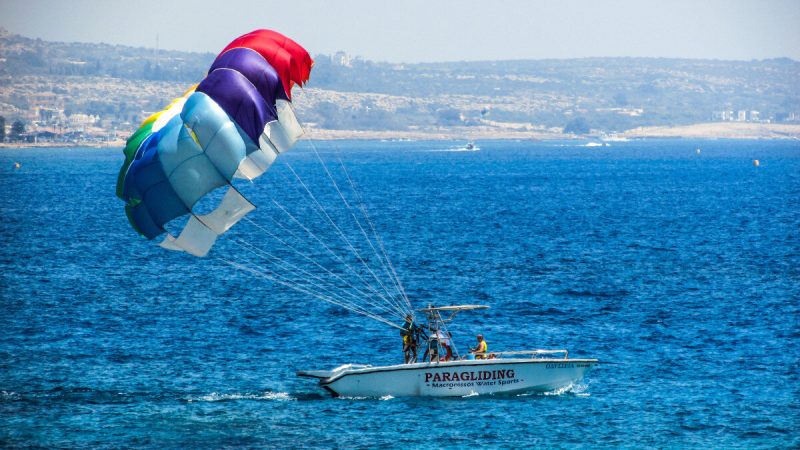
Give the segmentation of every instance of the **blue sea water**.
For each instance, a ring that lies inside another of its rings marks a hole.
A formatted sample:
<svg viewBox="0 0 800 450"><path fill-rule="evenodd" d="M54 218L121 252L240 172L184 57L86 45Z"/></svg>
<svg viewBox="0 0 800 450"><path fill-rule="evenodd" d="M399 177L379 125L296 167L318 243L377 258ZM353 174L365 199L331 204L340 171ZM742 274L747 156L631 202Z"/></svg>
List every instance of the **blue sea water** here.
<svg viewBox="0 0 800 450"><path fill-rule="evenodd" d="M312 382L294 376L296 370L332 368L345 363L389 364L402 361L396 330L226 265L222 259L247 258L240 241L274 246L251 222L237 224L204 259L168 251L135 235L113 190L122 157L119 149L0 149L0 447L188 447L367 448L382 447L656 447L767 448L800 446L800 145L795 141L655 141L614 142L609 147L586 147L573 142L479 141L479 152L459 152L457 142L316 142L321 158L334 167L342 161L357 184L414 306L472 303L491 305L488 311L464 314L451 330L463 349L481 331L493 349L568 348L572 357L598 357L603 363L582 383L564 392L513 397L332 399ZM273 199L292 206L300 220L312 217L287 169L294 168L338 219L342 213L308 141L281 157L272 171L243 190L258 207L252 221L268 228L276 209Z"/></svg>

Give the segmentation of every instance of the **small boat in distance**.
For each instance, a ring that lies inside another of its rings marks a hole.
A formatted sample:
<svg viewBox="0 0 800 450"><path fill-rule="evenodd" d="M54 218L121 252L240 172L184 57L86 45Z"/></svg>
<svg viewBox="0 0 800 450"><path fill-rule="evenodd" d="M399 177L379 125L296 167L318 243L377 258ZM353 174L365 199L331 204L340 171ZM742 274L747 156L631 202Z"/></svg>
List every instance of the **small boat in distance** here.
<svg viewBox="0 0 800 450"><path fill-rule="evenodd" d="M353 397L416 396L450 397L483 394L514 394L557 391L568 387L581 380L599 361L595 359L570 359L567 350L531 350L478 353L471 351L469 355L461 357L454 345L450 343L455 358L444 360L443 336L451 336L446 327L460 311L487 309L485 305L458 305L457 306L429 307L418 311L426 316L427 323L420 327L423 336L418 347L419 351L425 351L422 361L388 366L375 366L355 364L346 364L331 370L300 371L296 375L318 379L320 386L335 396ZM564 355L557 358L551 355Z"/></svg>
<svg viewBox="0 0 800 450"><path fill-rule="evenodd" d="M480 149L474 142L470 141L463 147L464 151L479 151Z"/></svg>

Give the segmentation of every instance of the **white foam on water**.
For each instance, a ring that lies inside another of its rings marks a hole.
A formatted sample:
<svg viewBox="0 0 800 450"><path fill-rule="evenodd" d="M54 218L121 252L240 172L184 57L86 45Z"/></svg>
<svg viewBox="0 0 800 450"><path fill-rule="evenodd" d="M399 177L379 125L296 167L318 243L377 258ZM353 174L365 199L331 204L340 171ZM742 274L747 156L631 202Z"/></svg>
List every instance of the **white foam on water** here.
<svg viewBox="0 0 800 450"><path fill-rule="evenodd" d="M573 386L572 384L566 386L551 391L543 392L542 395L549 396L559 396L571 391L571 390Z"/></svg>
<svg viewBox="0 0 800 450"><path fill-rule="evenodd" d="M573 383L554 390L542 392L528 392L517 394L517 397L536 396L559 396L567 394L582 397L589 397L590 395L587 391L589 385L578 383Z"/></svg>
<svg viewBox="0 0 800 450"><path fill-rule="evenodd" d="M586 391L588 386L584 384L576 383L571 384L555 390L543 393L543 395L550 396L557 396L565 394L570 394L578 396L587 397L591 394Z"/></svg>
<svg viewBox="0 0 800 450"><path fill-rule="evenodd" d="M377 397L361 396L339 396L334 399L341 400L350 401L371 400L375 400ZM377 398L377 399L381 401L386 401L391 400L396 398L391 395L385 395Z"/></svg>
<svg viewBox="0 0 800 450"><path fill-rule="evenodd" d="M371 398L369 397L353 397L343 396L339 396L335 398L339 400L367 400Z"/></svg>
<svg viewBox="0 0 800 450"><path fill-rule="evenodd" d="M422 152L475 152L480 151L480 148L477 146L471 149L462 146L460 147L454 147L442 149L436 149L426 150Z"/></svg>
<svg viewBox="0 0 800 450"><path fill-rule="evenodd" d="M4 400L8 399L10 400L17 399L21 396L19 394L13 391L7 391L3 390L1 391L0 392L0 400Z"/></svg>
<svg viewBox="0 0 800 450"><path fill-rule="evenodd" d="M584 397L588 397L591 395L588 391L588 384L585 384L580 383L573 385L573 389L571 391L572 394L577 396Z"/></svg>
<svg viewBox="0 0 800 450"><path fill-rule="evenodd" d="M472 397L479 396L479 393L475 392L476 391L471 391L470 393L463 396L461 397L463 398L467 398Z"/></svg>
<svg viewBox="0 0 800 450"><path fill-rule="evenodd" d="M282 401L290 401L297 400L285 392L274 392L268 391L261 393L239 393L223 394L215 392L202 396L188 399L187 402L216 402L223 401L246 400L259 400Z"/></svg>

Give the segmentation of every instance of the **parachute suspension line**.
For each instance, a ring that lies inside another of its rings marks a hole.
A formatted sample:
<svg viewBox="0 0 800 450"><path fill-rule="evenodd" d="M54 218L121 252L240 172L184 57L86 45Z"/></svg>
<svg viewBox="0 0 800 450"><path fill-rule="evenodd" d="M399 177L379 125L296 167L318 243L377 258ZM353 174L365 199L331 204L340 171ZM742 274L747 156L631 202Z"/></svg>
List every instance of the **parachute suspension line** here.
<svg viewBox="0 0 800 450"><path fill-rule="evenodd" d="M404 318L407 313L401 305L392 301L390 294L388 299L385 297L368 283L351 267L326 245L312 232L304 226L281 205L273 199L273 203L277 206L294 221L304 229L332 255L343 264L363 282L367 288L389 305L398 313L399 318ZM302 185L317 207L321 210L343 238L346 240L349 246L355 253L358 258L371 273L369 267L355 250L352 245L343 235L339 229L325 211L293 168L287 163L289 168ZM380 306L369 300L370 295L364 295L364 301L371 306L381 308L383 311L392 312L384 306ZM382 287L386 291L385 286L378 280ZM367 312L361 309L360 313L364 314ZM350 309L355 308L355 305L350 305ZM280 225L278 222L272 219L276 224ZM353 286L349 283L345 283L349 286ZM253 222L248 219L249 223L255 223ZM364 294L359 289L358 292ZM258 228L263 230L262 226ZM232 188L234 186L229 183ZM286 228L281 225L281 228ZM321 287L317 286L318 290ZM305 290L310 292L308 289ZM282 259L281 261L285 263Z"/></svg>
<svg viewBox="0 0 800 450"><path fill-rule="evenodd" d="M318 283L306 280L308 284L330 296L337 299L342 302L350 304L354 306L359 306L351 299L345 298L345 295L351 297L358 301L360 297L348 291L343 291L339 295L333 290L336 286L331 286L331 282L309 272L304 269L273 254L241 240L233 241L251 253L263 259L271 260L285 270L294 271L299 272L317 281ZM404 311L396 309L392 310L382 305L376 304L368 300L364 300L368 305L378 308L383 312L395 316L403 317ZM295 281L296 284L301 285L301 283ZM284 278L290 279L288 276Z"/></svg>
<svg viewBox="0 0 800 450"><path fill-rule="evenodd" d="M312 296L321 300L335 305L365 316L395 328L401 329L403 328L381 317L367 311L357 308L353 308L339 302L325 295L314 292L297 285L284 281L279 275L265 271L261 271L253 269L245 265L220 257L215 257L224 263L229 265L237 269L268 280L307 295Z"/></svg>
<svg viewBox="0 0 800 450"><path fill-rule="evenodd" d="M354 269L318 237L315 233L305 226L282 205L273 199L272 202L286 215L294 222L302 228L328 252L332 256L363 283L367 290L384 300L389 301L369 283ZM248 218L244 218L258 228L305 258L324 270L330 272L322 266L287 243L253 221ZM280 228L288 233L294 238L299 241L303 241L294 231L286 227L269 215L268 217L271 221ZM294 183L285 183L289 186L292 186L300 195L304 195ZM369 298L369 295L358 289L355 289L362 295ZM316 208L312 210L320 217L322 217ZM351 283L341 280L349 286L354 287ZM286 174L282 174L286 178Z"/></svg>
<svg viewBox="0 0 800 450"><path fill-rule="evenodd" d="M389 297L391 302L395 301L390 299L393 297L382 281L380 280L348 238L344 234L339 227L322 206L310 190L290 164L287 163L286 165L304 189L313 202L321 211L327 220L354 255L356 257Z"/></svg>
<svg viewBox="0 0 800 450"><path fill-rule="evenodd" d="M323 168L343 203L347 209L376 258L379 262L384 272L392 282L394 288L403 300L405 300L410 311L411 307L407 298L395 279L389 271L387 264L376 249L371 239L362 226L361 221L354 212L352 208L340 189L337 183L319 154L317 147L312 140L311 145L318 161ZM352 191L355 189L351 187ZM341 164L341 158L339 160ZM343 163L342 168L344 169Z"/></svg>
<svg viewBox="0 0 800 450"><path fill-rule="evenodd" d="M363 279L358 272L354 269L319 238L310 230L301 223L284 207L274 200L273 203L277 205L281 210L285 214L302 228L324 248L330 255L347 269L351 273L357 277L363 284L366 289L376 296L386 301L385 297L372 286ZM302 240L292 229L288 228L273 218L269 217L270 220L278 227L289 234L297 240L302 242ZM322 267L319 263L313 262L318 266ZM369 296L371 294L364 294L365 296Z"/></svg>
<svg viewBox="0 0 800 450"><path fill-rule="evenodd" d="M294 284L308 290L315 289L319 292L332 298L344 305L345 304L354 309L367 311L363 307L352 300L345 298L342 294L338 294L332 290L331 286L326 285L326 280L320 278L293 264L243 241L239 240L234 242L258 257L265 259L269 258L273 258L275 263L282 269L290 272L294 270L302 272L312 278L319 281L319 284L306 279L305 284L284 275L280 276L283 280ZM401 313L382 307L382 311L390 314L394 316ZM344 291L343 293L358 300L360 298L351 293ZM371 306L379 307L381 306L370 303Z"/></svg>
<svg viewBox="0 0 800 450"><path fill-rule="evenodd" d="M368 213L362 196L352 180L341 159L339 149L335 148L342 170L348 180L350 188L358 202L359 210L368 223L373 234L383 254L383 258L378 255L371 240L366 234L358 218L352 213L352 209L344 197L318 153L316 143L309 137L309 141L320 163L324 167L326 172L333 183L343 202L350 212L368 243L373 250L384 269L407 306L408 313L413 313L413 308L396 271L389 257L382 240ZM392 274L388 273L386 266L387 264Z"/></svg>
<svg viewBox="0 0 800 450"><path fill-rule="evenodd" d="M393 276L390 277L396 284L409 309L413 310L412 306L401 281L387 253L382 239L378 233L369 215L363 199L359 191L350 176L341 158L337 155L341 168L358 203L359 209L367 222L389 268Z"/></svg>
<svg viewBox="0 0 800 450"><path fill-rule="evenodd" d="M395 324L388 321L384 318L361 308L342 303L328 296L314 292L302 286L287 281L282 277L269 270L264 270L260 271L235 262L220 258L230 265L239 269L281 285L302 293L306 294L354 312L374 319L397 328Z"/></svg>
<svg viewBox="0 0 800 450"><path fill-rule="evenodd" d="M272 202L295 223L299 226L315 240L332 256L341 263L363 283L367 289L386 302L392 304L392 301L379 292L370 284L354 269L337 254L314 233L304 225L283 206L277 201L273 200Z"/></svg>
<svg viewBox="0 0 800 450"><path fill-rule="evenodd" d="M298 250L292 245L254 221L246 217L244 220L248 222L272 238L279 242L285 247L304 259L313 264L332 277L338 280L349 288L353 290L358 294L364 297L369 297L371 294L366 293L350 282L323 266L306 254Z"/></svg>
<svg viewBox="0 0 800 450"><path fill-rule="evenodd" d="M349 185L351 191L355 197L359 208L381 250L383 257L392 273L388 276L395 284L401 295L410 309L413 309L401 281L387 252L382 240L370 218L362 196L352 179L344 164L340 155L336 156Z"/></svg>
<svg viewBox="0 0 800 450"><path fill-rule="evenodd" d="M335 297L342 301L348 301L339 294L331 292L330 287L325 285L314 283L311 279L324 283L324 280L293 264L286 261L279 257L240 240L234 242L257 257L262 259L271 260L280 269L288 273L292 273L292 271L297 271L308 276L305 280L305 284L303 284L286 275L282 275L284 279L289 280L299 285L303 286L307 285L314 287L328 295Z"/></svg>
<svg viewBox="0 0 800 450"><path fill-rule="evenodd" d="M341 159L339 149L335 148L342 169L350 185L350 188L355 195L359 203L359 209L368 222L372 232L382 251L385 261L375 252L386 272L386 264L391 269L392 275L387 274L401 295L408 308L408 312L413 314L413 308L402 283L386 251L381 238L369 217L363 199L348 173ZM352 214L363 234L365 234L359 220L353 215L348 203L345 199L320 156L314 140L309 137L308 140L311 145L318 160L331 180L345 205ZM304 125L298 120L301 128L305 134L310 135ZM366 239L373 251L375 250L371 240L365 236ZM289 102L289 107L294 114L294 106Z"/></svg>

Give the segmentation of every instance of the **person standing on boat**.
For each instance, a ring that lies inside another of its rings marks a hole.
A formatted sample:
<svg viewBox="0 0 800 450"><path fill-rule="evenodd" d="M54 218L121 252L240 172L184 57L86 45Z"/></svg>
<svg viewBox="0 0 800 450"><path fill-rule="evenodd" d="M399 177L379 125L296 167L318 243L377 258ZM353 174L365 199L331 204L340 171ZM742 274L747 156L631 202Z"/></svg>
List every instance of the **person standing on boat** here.
<svg viewBox="0 0 800 450"><path fill-rule="evenodd" d="M413 318L410 314L405 316L405 321L401 328L400 334L403 340L403 345L404 359L406 364L416 362L417 358L417 341L416 337L417 333L417 328L413 321Z"/></svg>
<svg viewBox="0 0 800 450"><path fill-rule="evenodd" d="M424 356L423 361L427 360L431 362L439 362L439 358L440 332L437 330L431 330L430 338L428 340L428 347Z"/></svg>
<svg viewBox="0 0 800 450"><path fill-rule="evenodd" d="M476 347L470 349L470 353L474 354L476 359L484 359L487 357L488 349L488 344L484 339L482 334L477 334L477 341L478 343Z"/></svg>

